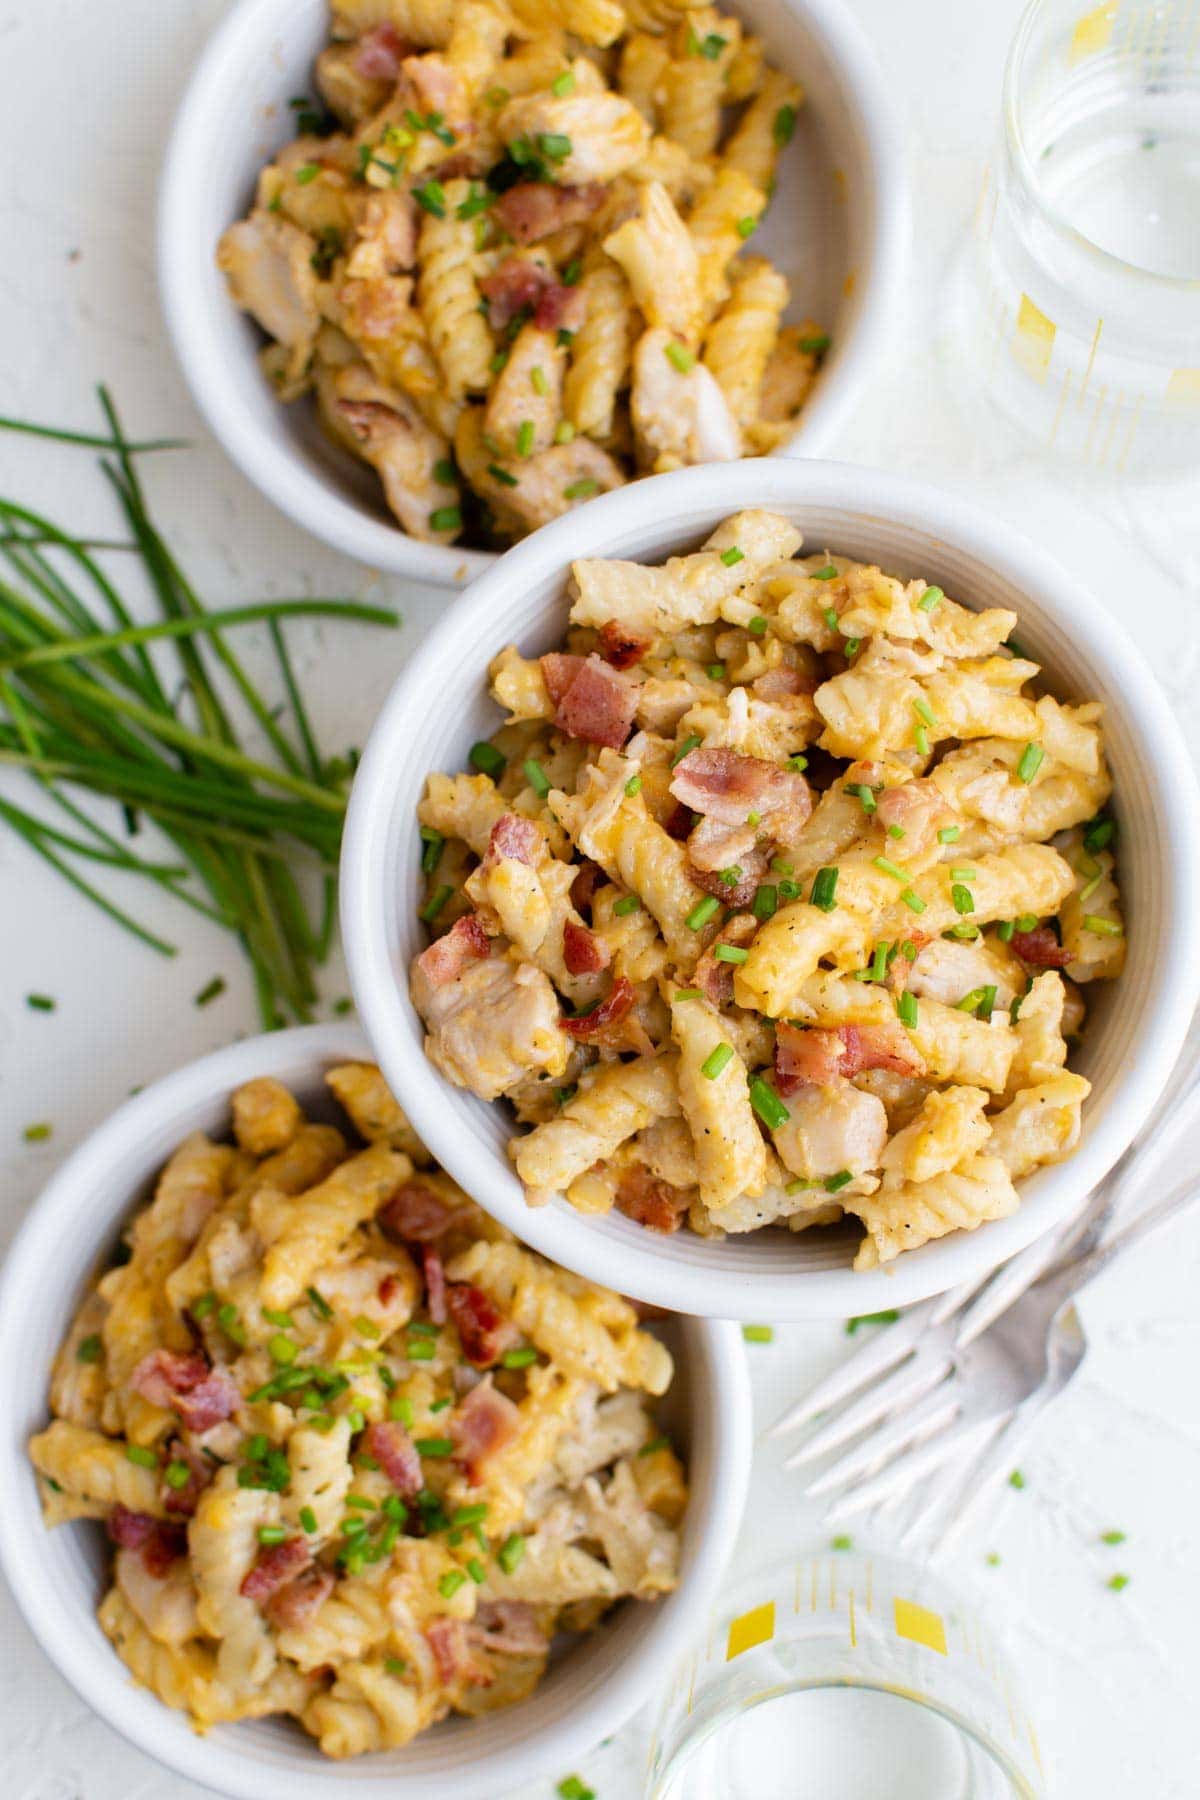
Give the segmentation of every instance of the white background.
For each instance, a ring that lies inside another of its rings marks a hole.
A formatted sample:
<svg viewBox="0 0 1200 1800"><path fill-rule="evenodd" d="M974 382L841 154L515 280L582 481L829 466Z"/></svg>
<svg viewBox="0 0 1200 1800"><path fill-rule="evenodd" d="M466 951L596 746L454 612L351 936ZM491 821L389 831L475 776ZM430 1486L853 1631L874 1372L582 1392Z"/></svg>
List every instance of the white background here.
<svg viewBox="0 0 1200 1800"><path fill-rule="evenodd" d="M90 386L101 377L114 388L133 434L189 434L194 451L142 464L158 514L200 590L212 604L269 594L372 593L403 608L404 633L367 642L356 630L300 635L301 662L325 747L361 743L396 667L451 596L372 580L284 522L226 463L193 414L166 344L154 291L152 205L162 142L198 47L226 8L220 0L0 0L0 412L86 427L97 421ZM1086 1371L1046 1422L1025 1460L1026 1490L1008 1491L949 1571L1009 1623L1058 1794L1066 1800L1194 1800L1200 1789L1194 1718L1200 1659L1194 1615L1200 1588L1200 1428L1195 1371L1199 1350L1200 1218L1142 1251L1089 1296L1084 1309L1092 1351ZM903 123L916 202L916 254L907 292L896 293L890 363L832 451L849 460L901 467L976 495L1081 573L1142 644L1194 734L1200 655L1196 536L1185 544L1177 495L1098 497L1037 476L997 445L948 356L942 307L952 258L966 231L996 115L1003 59L1019 0L851 0L873 41ZM179 909L149 913L183 948L172 962L139 949L67 892L11 838L0 837L0 1231L6 1242L58 1159L136 1085L255 1026L249 983L231 944ZM8 1792L25 1800L176 1800L199 1791L159 1770L94 1719L43 1658L6 1595L0 1594L0 1761ZM0 493L46 509L80 534L114 526L87 454L0 435ZM780 1448L761 1442L740 1564L821 1542L826 1534L782 1468ZM771 1346L751 1346L759 1431L847 1346L838 1327L780 1328ZM636 1800L639 1757L632 1738L593 1753L581 1770L602 1800ZM192 998L218 972L229 991L203 1011ZM26 1010L27 991L53 993L58 1011L45 1017ZM51 1121L49 1143L26 1147L23 1126ZM1130 1534L1119 1552L1101 1547L1098 1533L1115 1525ZM1105 1587L1118 1567L1133 1578L1120 1596ZM345 992L340 970L330 969L326 997Z"/></svg>

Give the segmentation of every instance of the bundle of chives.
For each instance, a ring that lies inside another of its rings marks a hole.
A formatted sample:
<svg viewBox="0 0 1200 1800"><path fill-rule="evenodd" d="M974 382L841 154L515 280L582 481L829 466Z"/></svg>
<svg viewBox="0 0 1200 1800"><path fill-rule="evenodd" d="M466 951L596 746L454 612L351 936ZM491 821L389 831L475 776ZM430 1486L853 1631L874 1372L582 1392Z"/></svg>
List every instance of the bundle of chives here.
<svg viewBox="0 0 1200 1800"><path fill-rule="evenodd" d="M321 759L280 627L283 619L320 616L395 626L396 613L340 599L280 599L210 611L202 604L150 517L134 458L148 451L181 447L170 439L134 444L125 437L109 394L100 389L107 434L76 433L0 417L0 428L103 451L101 469L115 492L129 539L82 539L16 502L0 499L0 554L8 574L0 579L0 765L25 771L64 820L60 825L0 797L0 821L111 919L159 953L173 955L176 949L99 890L76 866L79 860L142 876L187 905L236 933L251 963L260 1014L266 1028L309 1017L317 996L314 971L326 957L334 928L336 867L352 759ZM290 738L226 641L227 629L258 621L267 624L295 734ZM111 549L135 553L161 616L139 625L96 554ZM140 856L78 802L87 795L123 806L128 838L146 817L175 852L169 859ZM228 703L214 683L214 662L270 748L262 760L242 749ZM301 891L305 867L317 872L321 896L315 918ZM179 715L183 696L190 702L191 724Z"/></svg>

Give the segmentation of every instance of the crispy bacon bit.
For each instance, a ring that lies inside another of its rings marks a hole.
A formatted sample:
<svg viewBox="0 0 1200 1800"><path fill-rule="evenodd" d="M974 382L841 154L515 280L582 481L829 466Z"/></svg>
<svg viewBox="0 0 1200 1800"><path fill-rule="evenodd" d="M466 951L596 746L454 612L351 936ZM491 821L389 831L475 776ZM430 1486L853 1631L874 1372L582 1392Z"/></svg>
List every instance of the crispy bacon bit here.
<svg viewBox="0 0 1200 1800"><path fill-rule="evenodd" d="M384 22L373 27L360 38L355 57L356 72L366 81L394 82L399 78L402 60L409 53L409 48L391 23Z"/></svg>
<svg viewBox="0 0 1200 1800"><path fill-rule="evenodd" d="M889 1023L841 1026L835 1029L798 1028L781 1021L776 1030L775 1078L778 1091L785 1096L806 1084L829 1085L867 1069L884 1068L905 1076L925 1073L925 1063L899 1020L894 1027Z"/></svg>
<svg viewBox="0 0 1200 1800"><path fill-rule="evenodd" d="M609 664L619 670L627 669L641 660L651 647L650 642L633 637L616 620L610 620L601 625L598 636L598 646L600 653Z"/></svg>
<svg viewBox="0 0 1200 1800"><path fill-rule="evenodd" d="M183 1516L190 1516L195 1512L200 1494L213 1478L214 1466L200 1451L189 1448L177 1437L170 1441L167 1450L167 1462L185 1464L189 1472L187 1484L177 1489L164 1480L160 1485L160 1498L167 1512Z"/></svg>
<svg viewBox="0 0 1200 1800"><path fill-rule="evenodd" d="M1011 939L1011 947L1022 961L1031 966L1047 969L1062 969L1071 962L1071 954L1061 945L1050 925L1040 925L1031 931L1014 933Z"/></svg>
<svg viewBox="0 0 1200 1800"><path fill-rule="evenodd" d="M490 942L478 915L470 912L456 920L450 930L428 947L417 959L417 963L432 988L439 988L459 979L470 962L486 959L490 952Z"/></svg>
<svg viewBox="0 0 1200 1800"><path fill-rule="evenodd" d="M534 309L546 288L555 279L549 269L524 257L510 256L494 270L479 281L479 288L488 302L489 321L494 329L503 330L517 315Z"/></svg>
<svg viewBox="0 0 1200 1800"><path fill-rule="evenodd" d="M551 281L544 289L537 302L534 313L534 323L538 329L549 332L564 329L576 332L584 322L586 308L582 289Z"/></svg>
<svg viewBox="0 0 1200 1800"><path fill-rule="evenodd" d="M905 857L922 853L933 845L937 830L954 822L956 816L932 781L915 779L899 786L884 789L877 797L877 820L883 828L898 826L904 833L901 849Z"/></svg>
<svg viewBox="0 0 1200 1800"><path fill-rule="evenodd" d="M120 1547L140 1551L143 1563L149 1574L162 1577L173 1562L186 1553L186 1538L181 1529L163 1523L147 1515L133 1511L117 1503L106 1519L106 1530L111 1540Z"/></svg>
<svg viewBox="0 0 1200 1800"><path fill-rule="evenodd" d="M541 1654L547 1647L547 1639L539 1627L536 1610L530 1602L517 1600L480 1600L468 1629L469 1638L481 1648L494 1653L528 1656Z"/></svg>
<svg viewBox="0 0 1200 1800"><path fill-rule="evenodd" d="M148 1574L160 1579L166 1575L172 1564L187 1554L187 1537L183 1528L156 1522L155 1530L141 1547L141 1558Z"/></svg>
<svg viewBox="0 0 1200 1800"><path fill-rule="evenodd" d="M542 846L542 835L534 821L515 814L504 814L496 822L491 831L485 862L489 867L502 858L518 861L530 866L535 864Z"/></svg>
<svg viewBox="0 0 1200 1800"><path fill-rule="evenodd" d="M387 1420L370 1423L363 1440L367 1453L377 1461L397 1492L404 1498L409 1498L420 1492L424 1484L420 1456L403 1424L398 1421Z"/></svg>
<svg viewBox="0 0 1200 1800"><path fill-rule="evenodd" d="M130 1383L142 1397L154 1405L173 1408L189 1431L200 1433L232 1416L241 1402L240 1391L230 1375L223 1369L211 1368L206 1357L198 1353L180 1353L159 1347L142 1359L133 1372Z"/></svg>
<svg viewBox="0 0 1200 1800"><path fill-rule="evenodd" d="M580 864L572 882L570 890L570 900L579 912L589 912L597 888L605 883L607 878L599 865L590 859L584 859Z"/></svg>
<svg viewBox="0 0 1200 1800"><path fill-rule="evenodd" d="M517 1406L506 1396L496 1391L489 1376L480 1382L463 1400L450 1416L448 1430L456 1446L456 1460L462 1464L471 1483L478 1484L488 1461L517 1437L521 1428L521 1415Z"/></svg>
<svg viewBox="0 0 1200 1800"><path fill-rule="evenodd" d="M377 1297L381 1307L389 1307L399 1291L401 1286L398 1276L394 1274L389 1274L380 1281L377 1288Z"/></svg>
<svg viewBox="0 0 1200 1800"><path fill-rule="evenodd" d="M637 706L637 688L595 654L584 659L559 653L552 653L541 658L541 667L548 691L555 704L555 724L568 735L619 750L629 736Z"/></svg>
<svg viewBox="0 0 1200 1800"><path fill-rule="evenodd" d="M131 1510L117 1502L108 1515L105 1522L108 1535L113 1543L123 1548L140 1549L157 1528L158 1522L152 1516Z"/></svg>
<svg viewBox="0 0 1200 1800"><path fill-rule="evenodd" d="M446 1287L444 1269L441 1258L436 1249L429 1245L424 1245L421 1252L427 1307L432 1321L436 1324L445 1323L447 1317L446 1304Z"/></svg>
<svg viewBox="0 0 1200 1800"><path fill-rule="evenodd" d="M456 130L462 130L469 120L470 106L462 74L445 56L435 53L411 55L404 59L402 71L414 89L419 108L427 113L438 113Z"/></svg>
<svg viewBox="0 0 1200 1800"><path fill-rule="evenodd" d="M264 1609L269 1620L278 1630L295 1630L304 1628L309 1624L335 1586L335 1578L332 1571L313 1565L280 1588L269 1597Z"/></svg>
<svg viewBox="0 0 1200 1800"><path fill-rule="evenodd" d="M730 843L725 854L717 859L718 867L699 866L690 853L696 836L695 832L689 842L689 877L693 883L731 906L740 907L748 905L768 870L769 858L766 849L755 845L749 849ZM740 871L735 882L731 883L724 879L724 869L735 867ZM726 828L718 827L722 835L727 835ZM696 832L703 832L703 824Z"/></svg>
<svg viewBox="0 0 1200 1800"><path fill-rule="evenodd" d="M311 1560L309 1546L303 1536L296 1536L263 1549L240 1585L239 1592L243 1597L257 1601L265 1601L289 1584Z"/></svg>
<svg viewBox="0 0 1200 1800"><path fill-rule="evenodd" d="M516 1328L481 1289L466 1283L456 1283L449 1286L446 1292L447 1307L459 1334L465 1356L476 1367L484 1368L493 1365L504 1350L515 1343L519 1335Z"/></svg>
<svg viewBox="0 0 1200 1800"><path fill-rule="evenodd" d="M442 1236L458 1216L457 1209L450 1207L437 1192L418 1178L405 1183L388 1201L377 1216L385 1231L401 1239L419 1243L432 1243Z"/></svg>
<svg viewBox="0 0 1200 1800"><path fill-rule="evenodd" d="M696 811L728 825L744 825L750 812L756 812L765 823L786 814L790 830L800 829L812 811L812 795L802 774L782 769L764 760L719 747L694 749L675 768L670 785L670 793Z"/></svg>
<svg viewBox="0 0 1200 1800"><path fill-rule="evenodd" d="M564 1031L576 1038L585 1040L594 1039L600 1032L624 1018L632 1010L636 997L632 983L624 976L615 979L608 995L590 1011L578 1017L563 1017L560 1022Z"/></svg>
<svg viewBox="0 0 1200 1800"><path fill-rule="evenodd" d="M599 972L607 966L610 960L610 953L606 944L586 927L568 918L563 925L563 956L565 967L570 974L577 975Z"/></svg>
<svg viewBox="0 0 1200 1800"><path fill-rule="evenodd" d="M804 670L785 664L769 670L754 680L750 685L753 692L760 699L774 700L812 694L819 682Z"/></svg>
<svg viewBox="0 0 1200 1800"><path fill-rule="evenodd" d="M654 1177L644 1165L637 1164L622 1175L617 1191L615 1203L618 1209L636 1223L663 1234L671 1233L679 1228L689 1205L689 1197L686 1192Z"/></svg>
<svg viewBox="0 0 1200 1800"><path fill-rule="evenodd" d="M447 1617L435 1618L424 1630L442 1682L447 1685L459 1682L484 1686L490 1685L494 1678L492 1672L473 1654L470 1628L465 1620Z"/></svg>
<svg viewBox="0 0 1200 1800"><path fill-rule="evenodd" d="M719 1008L733 1003L734 965L715 956L716 945L721 943L744 947L753 939L758 927L758 921L751 913L742 913L730 919L697 963L693 979L709 1001Z"/></svg>
<svg viewBox="0 0 1200 1800"><path fill-rule="evenodd" d="M492 216L518 243L529 244L547 236L565 226L585 220L603 204L606 190L599 182L580 185L555 185L537 182L520 182L507 190L492 208Z"/></svg>

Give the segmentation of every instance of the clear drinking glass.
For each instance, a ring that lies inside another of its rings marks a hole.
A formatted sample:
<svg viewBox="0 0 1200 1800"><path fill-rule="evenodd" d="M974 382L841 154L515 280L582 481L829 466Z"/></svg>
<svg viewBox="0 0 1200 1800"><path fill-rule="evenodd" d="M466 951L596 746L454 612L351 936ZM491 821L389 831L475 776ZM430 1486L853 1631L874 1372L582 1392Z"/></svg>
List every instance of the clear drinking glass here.
<svg viewBox="0 0 1200 1800"><path fill-rule="evenodd" d="M1020 1699L1016 1678L989 1628L937 1576L883 1555L822 1551L749 1578L714 1610L706 1640L676 1674L658 1722L645 1788L649 1800L1043 1800L1046 1791L1035 1729Z"/></svg>
<svg viewBox="0 0 1200 1800"><path fill-rule="evenodd" d="M958 330L973 370L999 408L1045 451L1115 475L1174 475L1200 462L1200 0L1034 0L1019 25L1004 78L1001 141L983 182L970 245L955 287Z"/></svg>

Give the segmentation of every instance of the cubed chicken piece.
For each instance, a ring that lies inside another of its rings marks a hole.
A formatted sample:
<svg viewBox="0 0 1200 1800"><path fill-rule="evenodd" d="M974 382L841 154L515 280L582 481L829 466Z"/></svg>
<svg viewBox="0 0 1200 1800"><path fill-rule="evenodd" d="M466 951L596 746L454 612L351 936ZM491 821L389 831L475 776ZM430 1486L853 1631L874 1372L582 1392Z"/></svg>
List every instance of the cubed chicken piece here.
<svg viewBox="0 0 1200 1800"><path fill-rule="evenodd" d="M363 363L353 363L338 370L323 368L317 381L322 413L335 436L375 469L382 482L388 507L412 537L438 543L452 543L461 528L458 487L442 479L448 468L449 444L424 420L409 398L379 383Z"/></svg>
<svg viewBox="0 0 1200 1800"><path fill-rule="evenodd" d="M425 1049L433 1062L453 1083L491 1101L535 1072L557 1077L565 1070L571 1045L559 1025L559 1005L549 978L531 964L513 965L499 951L448 965L440 954L446 941L441 940L418 958L413 975L413 1001L430 1030Z"/></svg>
<svg viewBox="0 0 1200 1800"><path fill-rule="evenodd" d="M649 472L659 472L696 463L737 459L741 452L741 434L722 390L710 371L692 357L665 328L644 332L634 353L631 408L639 466Z"/></svg>
<svg viewBox="0 0 1200 1800"><path fill-rule="evenodd" d="M216 258L237 305L251 314L262 329L291 352L293 366L298 370L308 359L321 321L317 303L317 278L312 267L313 242L305 232L278 215L259 210L230 227L221 239Z"/></svg>

